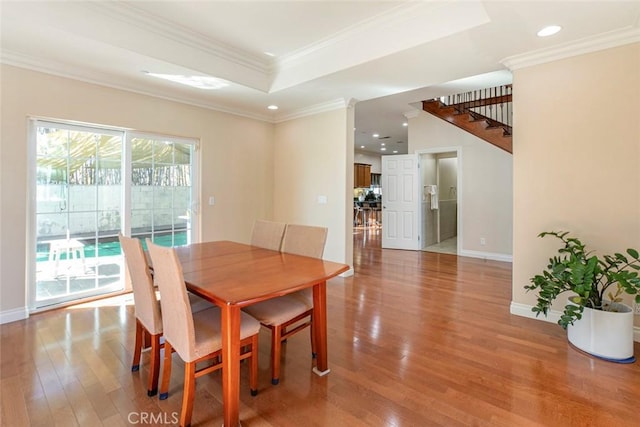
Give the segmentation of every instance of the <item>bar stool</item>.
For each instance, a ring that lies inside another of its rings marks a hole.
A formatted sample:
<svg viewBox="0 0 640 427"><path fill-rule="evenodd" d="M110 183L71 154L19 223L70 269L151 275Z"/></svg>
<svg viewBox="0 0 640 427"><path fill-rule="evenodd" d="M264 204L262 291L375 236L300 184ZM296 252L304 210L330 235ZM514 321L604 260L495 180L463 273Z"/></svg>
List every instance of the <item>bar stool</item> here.
<svg viewBox="0 0 640 427"><path fill-rule="evenodd" d="M363 226L369 226L371 223L371 215L372 211L371 204L367 202L363 202L362 211L362 222Z"/></svg>
<svg viewBox="0 0 640 427"><path fill-rule="evenodd" d="M381 226L381 210L382 210L379 202L376 202L376 206L372 208L376 228Z"/></svg>

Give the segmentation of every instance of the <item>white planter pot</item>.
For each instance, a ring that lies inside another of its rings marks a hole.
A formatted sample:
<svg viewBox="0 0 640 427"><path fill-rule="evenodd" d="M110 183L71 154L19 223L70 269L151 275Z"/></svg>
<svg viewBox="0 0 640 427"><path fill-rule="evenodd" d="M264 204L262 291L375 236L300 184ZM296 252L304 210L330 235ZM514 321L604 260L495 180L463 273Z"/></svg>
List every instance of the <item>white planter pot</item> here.
<svg viewBox="0 0 640 427"><path fill-rule="evenodd" d="M567 331L569 342L579 349L596 356L617 361L633 358L634 354L633 342L633 325L634 317L632 309L627 305L619 303L612 303L617 312L597 310L585 307L581 319L568 326Z"/></svg>

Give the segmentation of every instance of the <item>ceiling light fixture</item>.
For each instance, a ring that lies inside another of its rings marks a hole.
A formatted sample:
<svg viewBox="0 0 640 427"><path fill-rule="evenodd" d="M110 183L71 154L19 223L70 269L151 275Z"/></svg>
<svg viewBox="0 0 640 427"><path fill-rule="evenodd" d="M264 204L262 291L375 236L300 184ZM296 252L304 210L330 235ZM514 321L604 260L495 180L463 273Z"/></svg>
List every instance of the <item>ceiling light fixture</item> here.
<svg viewBox="0 0 640 427"><path fill-rule="evenodd" d="M147 75L158 78L205 90L215 90L220 89L229 85L229 82L225 80L209 76L191 76L167 74L153 73L146 71L142 71Z"/></svg>
<svg viewBox="0 0 640 427"><path fill-rule="evenodd" d="M386 149L387 148L383 147L379 150L384 151L386 151Z"/></svg>
<svg viewBox="0 0 640 427"><path fill-rule="evenodd" d="M399 152L396 150L394 150L393 153L396 154Z"/></svg>
<svg viewBox="0 0 640 427"><path fill-rule="evenodd" d="M551 25L543 28L539 31L537 32L537 36L540 37L547 37L555 34L559 32L562 28L561 26L555 25Z"/></svg>
<svg viewBox="0 0 640 427"><path fill-rule="evenodd" d="M385 146L386 145L383 141L383 143L381 143L381 146Z"/></svg>
<svg viewBox="0 0 640 427"><path fill-rule="evenodd" d="M375 133L372 135L374 138L378 138L379 136L379 134Z"/></svg>
<svg viewBox="0 0 640 427"><path fill-rule="evenodd" d="M408 125L408 123L407 122L403 122L402 126L407 127Z"/></svg>
<svg viewBox="0 0 640 427"><path fill-rule="evenodd" d="M359 147L362 149L363 149L366 147L363 145Z"/></svg>
<svg viewBox="0 0 640 427"><path fill-rule="evenodd" d="M276 105L269 105L267 108L270 110L278 110L278 106Z"/></svg>
<svg viewBox="0 0 640 427"><path fill-rule="evenodd" d="M266 56L273 57L277 56L275 54L271 52L266 51L264 52L263 52Z"/></svg>

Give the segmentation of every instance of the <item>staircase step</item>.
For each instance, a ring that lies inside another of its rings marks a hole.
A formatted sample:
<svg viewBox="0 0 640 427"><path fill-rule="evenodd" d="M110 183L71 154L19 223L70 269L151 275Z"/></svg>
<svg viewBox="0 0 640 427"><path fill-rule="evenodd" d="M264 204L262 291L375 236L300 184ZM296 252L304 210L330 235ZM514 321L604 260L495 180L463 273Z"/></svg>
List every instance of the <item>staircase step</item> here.
<svg viewBox="0 0 640 427"><path fill-rule="evenodd" d="M461 113L457 111L455 107L446 106L436 99L429 101L423 101L423 110L452 124L512 154L512 137L511 132L506 129L504 125L473 112L469 111Z"/></svg>

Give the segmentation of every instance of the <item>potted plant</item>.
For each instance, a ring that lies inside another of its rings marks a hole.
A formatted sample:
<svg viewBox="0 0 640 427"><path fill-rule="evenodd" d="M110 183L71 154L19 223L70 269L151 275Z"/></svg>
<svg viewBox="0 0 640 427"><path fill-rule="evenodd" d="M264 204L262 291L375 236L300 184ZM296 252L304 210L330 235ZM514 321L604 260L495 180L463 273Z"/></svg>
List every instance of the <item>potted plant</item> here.
<svg viewBox="0 0 640 427"><path fill-rule="evenodd" d="M530 279L531 284L525 286L526 291L537 291L537 304L531 309L537 316L541 313L547 315L553 302L562 292L572 293L557 324L568 330L568 340L578 348L596 356L621 362L629 362L635 360L633 356L633 310L622 302L621 294L625 293L635 296L635 302L640 304L640 278L637 273L640 268L640 260L638 250L628 248L625 255L618 253L599 257L585 250L585 246L578 238L570 237L568 232L542 232L539 237L552 236L558 238L563 244L556 255L550 258L547 267L543 272Z"/></svg>

